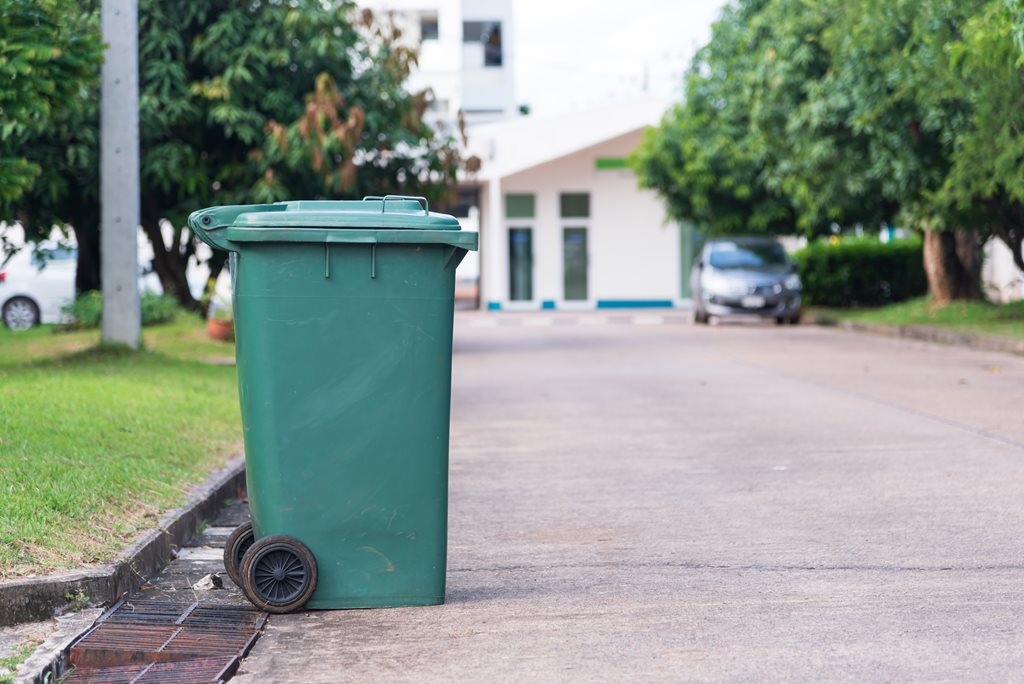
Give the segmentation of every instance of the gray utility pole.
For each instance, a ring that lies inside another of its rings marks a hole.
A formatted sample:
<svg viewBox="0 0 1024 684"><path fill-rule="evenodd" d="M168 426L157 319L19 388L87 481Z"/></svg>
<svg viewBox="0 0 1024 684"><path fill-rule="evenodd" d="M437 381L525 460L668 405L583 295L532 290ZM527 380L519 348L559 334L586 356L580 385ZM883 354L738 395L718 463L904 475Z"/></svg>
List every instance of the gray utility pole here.
<svg viewBox="0 0 1024 684"><path fill-rule="evenodd" d="M139 290L137 233L140 222L140 180L138 106L138 37L137 0L102 0L101 19L103 40L108 45L102 70L101 99L101 268L103 301L102 324L102 341L106 344L122 344L137 350L140 346L141 322Z"/></svg>

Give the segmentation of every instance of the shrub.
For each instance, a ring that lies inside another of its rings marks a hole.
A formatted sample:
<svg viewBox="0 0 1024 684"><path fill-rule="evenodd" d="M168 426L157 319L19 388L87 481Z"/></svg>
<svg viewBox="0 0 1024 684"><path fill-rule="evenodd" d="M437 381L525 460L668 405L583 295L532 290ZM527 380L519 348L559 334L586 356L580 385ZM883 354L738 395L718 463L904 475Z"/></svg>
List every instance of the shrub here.
<svg viewBox="0 0 1024 684"><path fill-rule="evenodd" d="M98 291L91 291L80 295L62 308L67 320L59 327L63 330L73 330L99 327L102 319L102 294ZM145 326L172 321L180 310L177 301L172 297L147 291L141 295L140 303L142 325Z"/></svg>
<svg viewBox="0 0 1024 684"><path fill-rule="evenodd" d="M836 307L879 306L923 295L927 292L927 281L923 266L922 244L919 239L900 240L888 243L866 238L845 238L838 241L815 241L794 255L803 285L803 295L807 304Z"/></svg>
<svg viewBox="0 0 1024 684"><path fill-rule="evenodd" d="M102 317L102 294L98 291L89 291L76 297L70 302L61 308L66 317L66 321L62 324L61 328L71 330L75 329L99 327Z"/></svg>
<svg viewBox="0 0 1024 684"><path fill-rule="evenodd" d="M146 291L141 297L141 317L143 326L163 323L172 321L180 310L179 304L173 296L161 295Z"/></svg>

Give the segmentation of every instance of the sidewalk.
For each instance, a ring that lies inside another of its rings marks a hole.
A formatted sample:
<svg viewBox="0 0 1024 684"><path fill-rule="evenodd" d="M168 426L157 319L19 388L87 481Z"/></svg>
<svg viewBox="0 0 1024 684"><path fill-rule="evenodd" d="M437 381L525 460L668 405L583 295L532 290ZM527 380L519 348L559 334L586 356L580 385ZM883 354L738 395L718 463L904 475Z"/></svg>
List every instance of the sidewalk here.
<svg viewBox="0 0 1024 684"><path fill-rule="evenodd" d="M272 617L236 681L692 681L1006 680L1024 671L1024 565L1024 519L1018 499L1024 478L1024 428L1019 419L1024 359L914 342L848 335L816 327L643 325L474 327L466 318L457 322L451 468L448 603L434 608L317 612Z"/></svg>

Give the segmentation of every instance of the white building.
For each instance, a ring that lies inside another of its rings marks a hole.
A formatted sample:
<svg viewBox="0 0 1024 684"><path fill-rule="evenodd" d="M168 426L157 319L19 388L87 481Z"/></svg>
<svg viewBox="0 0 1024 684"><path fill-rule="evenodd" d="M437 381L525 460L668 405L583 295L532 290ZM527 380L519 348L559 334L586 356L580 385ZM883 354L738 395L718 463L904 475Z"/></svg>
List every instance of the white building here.
<svg viewBox="0 0 1024 684"><path fill-rule="evenodd" d="M686 275L693 256L691 232L668 220L662 201L652 192L638 189L636 176L626 167L625 158L640 142L644 129L657 123L669 103L648 100L546 119L523 117L473 128L468 151L481 159L481 169L474 179L480 184L481 276L481 304L491 310L668 307L680 304L686 295Z"/></svg>
<svg viewBox="0 0 1024 684"><path fill-rule="evenodd" d="M1005 303L1024 299L1024 273L1017 266L1014 260L1012 251L1003 241L997 238L992 238L985 244L982 274L983 287L986 297L994 302Z"/></svg>
<svg viewBox="0 0 1024 684"><path fill-rule="evenodd" d="M364 5L391 18L420 53L419 63L407 86L414 91L431 88L437 101L430 116L433 123L452 125L461 111L467 125L468 148L464 155L480 159L480 171L465 175L454 204L440 209L457 215L465 229L481 231L481 252L469 255L458 269L460 291L476 291L480 305L491 310L673 306L688 296L686 271L693 255L689 230L682 240L680 226L667 222L663 204L652 192L638 190L636 178L625 166L625 157L639 143L644 129L657 123L670 103L654 99L545 119L519 115L514 89L513 0L364 0Z"/></svg>
<svg viewBox="0 0 1024 684"><path fill-rule="evenodd" d="M512 0L364 0L360 4L382 15L389 15L402 30L404 39L418 46L420 54L417 68L410 78L409 89L413 91L432 89L436 102L428 118L453 123L461 110L468 126L516 115L518 111L514 93L513 14Z"/></svg>

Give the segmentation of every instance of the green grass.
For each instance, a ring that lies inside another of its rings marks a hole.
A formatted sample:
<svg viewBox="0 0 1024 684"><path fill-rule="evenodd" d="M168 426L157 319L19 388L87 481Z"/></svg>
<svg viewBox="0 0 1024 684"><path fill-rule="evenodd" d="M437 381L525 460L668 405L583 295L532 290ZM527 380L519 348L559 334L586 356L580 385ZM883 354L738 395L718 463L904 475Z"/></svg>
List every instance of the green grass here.
<svg viewBox="0 0 1024 684"><path fill-rule="evenodd" d="M209 363L233 357L233 346L206 339L202 321L184 314L173 323L144 330L145 352L98 348L99 334L95 331L55 334L47 327L16 333L0 328L0 576L9 577L75 567L111 559L128 541L155 524L161 514L184 501L189 489L240 449L241 429L234 367Z"/></svg>
<svg viewBox="0 0 1024 684"><path fill-rule="evenodd" d="M1024 300L1007 304L994 304L980 301L956 302L944 307L934 307L929 298L923 297L875 309L820 309L815 312L820 318L830 318L872 324L930 326L954 330L958 332L1018 338L1024 338Z"/></svg>

